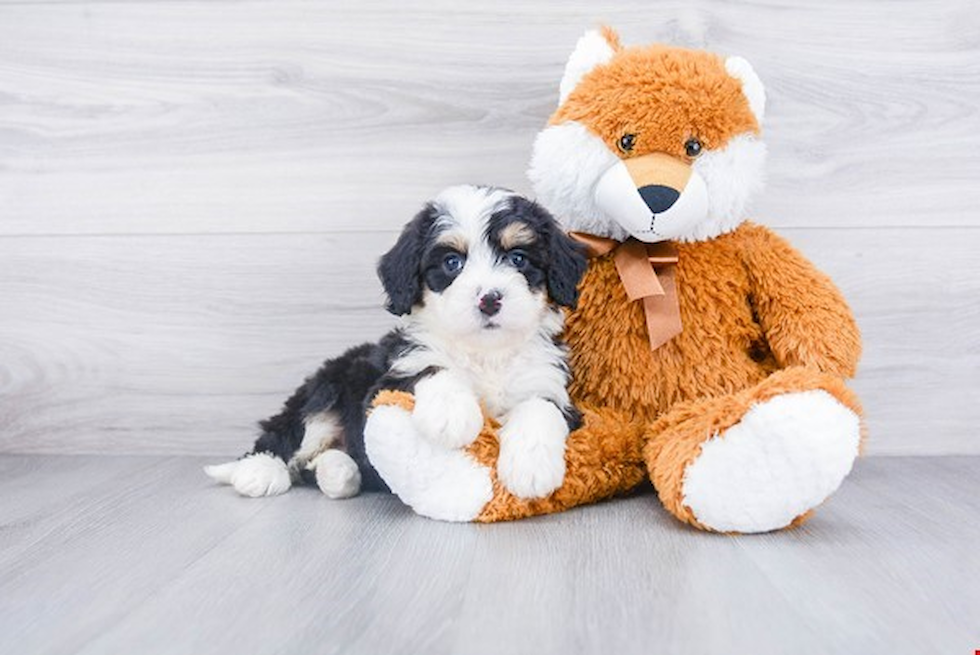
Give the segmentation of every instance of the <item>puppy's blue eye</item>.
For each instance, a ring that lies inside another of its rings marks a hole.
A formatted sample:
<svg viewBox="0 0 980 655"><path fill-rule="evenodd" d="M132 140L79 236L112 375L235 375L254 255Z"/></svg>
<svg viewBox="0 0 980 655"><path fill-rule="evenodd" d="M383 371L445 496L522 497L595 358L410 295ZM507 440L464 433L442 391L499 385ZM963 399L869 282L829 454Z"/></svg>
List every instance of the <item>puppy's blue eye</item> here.
<svg viewBox="0 0 980 655"><path fill-rule="evenodd" d="M459 253L448 253L443 259L443 267L446 272L452 274L458 273L464 267L464 259Z"/></svg>
<svg viewBox="0 0 980 655"><path fill-rule="evenodd" d="M528 262L527 256L523 251L517 250L512 250L507 253L507 258L510 264L519 270L525 268Z"/></svg>

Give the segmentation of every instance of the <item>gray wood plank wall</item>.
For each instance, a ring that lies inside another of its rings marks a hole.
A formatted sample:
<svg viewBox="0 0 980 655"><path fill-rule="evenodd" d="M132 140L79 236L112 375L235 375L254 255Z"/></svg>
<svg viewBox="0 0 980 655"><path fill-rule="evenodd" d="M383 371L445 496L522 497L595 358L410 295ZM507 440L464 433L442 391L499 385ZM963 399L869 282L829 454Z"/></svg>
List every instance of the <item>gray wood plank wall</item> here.
<svg viewBox="0 0 980 655"><path fill-rule="evenodd" d="M252 437L252 422L270 412L321 359L387 328L373 262L423 201L445 185L465 181L498 183L528 192L524 170L533 137L553 108L564 61L580 32L603 21L619 28L626 43L667 41L749 57L769 87L770 186L755 208L757 219L781 230L839 282L857 312L866 340L866 356L856 386L866 402L873 454L980 453L980 169L980 6L968 0L909 1L621 2L359 2L279 0L238 3L215 0L80 2L0 3L0 452L73 452L238 454Z"/></svg>

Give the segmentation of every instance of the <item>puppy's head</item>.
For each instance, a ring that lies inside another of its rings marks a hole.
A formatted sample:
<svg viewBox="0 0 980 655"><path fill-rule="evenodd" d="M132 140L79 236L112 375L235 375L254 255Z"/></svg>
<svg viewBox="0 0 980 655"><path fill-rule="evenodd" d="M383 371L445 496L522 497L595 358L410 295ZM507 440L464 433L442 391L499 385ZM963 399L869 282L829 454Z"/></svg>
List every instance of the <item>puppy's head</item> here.
<svg viewBox="0 0 980 655"><path fill-rule="evenodd" d="M556 305L574 307L577 300L577 286L587 264L581 250L560 228L549 213L534 202L506 190L491 187L459 186L444 190L406 226L394 247L380 261L378 272L388 297L388 310L397 315L411 314L429 329L456 338L474 338L487 343L529 336L537 330L545 313Z"/></svg>

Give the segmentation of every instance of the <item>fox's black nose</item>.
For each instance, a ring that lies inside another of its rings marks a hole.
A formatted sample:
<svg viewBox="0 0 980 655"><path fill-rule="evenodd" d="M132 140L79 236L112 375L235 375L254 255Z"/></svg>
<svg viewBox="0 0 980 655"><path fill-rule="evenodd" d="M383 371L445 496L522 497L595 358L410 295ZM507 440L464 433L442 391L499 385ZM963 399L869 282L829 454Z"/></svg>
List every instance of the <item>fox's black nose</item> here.
<svg viewBox="0 0 980 655"><path fill-rule="evenodd" d="M481 313L488 317L496 315L500 311L501 307L502 293L498 290L494 289L489 291L480 298L478 306Z"/></svg>
<svg viewBox="0 0 980 655"><path fill-rule="evenodd" d="M653 214L659 214L669 209L676 202L680 195L678 191L670 187L659 185L648 185L640 188L638 191L645 203Z"/></svg>

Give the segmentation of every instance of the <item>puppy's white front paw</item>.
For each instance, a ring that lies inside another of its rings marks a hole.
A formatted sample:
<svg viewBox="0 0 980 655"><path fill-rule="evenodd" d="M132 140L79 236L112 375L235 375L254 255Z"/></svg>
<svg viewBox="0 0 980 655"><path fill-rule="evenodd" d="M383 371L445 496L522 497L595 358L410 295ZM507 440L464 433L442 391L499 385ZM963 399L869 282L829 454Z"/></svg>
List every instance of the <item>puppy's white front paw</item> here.
<svg viewBox="0 0 980 655"><path fill-rule="evenodd" d="M414 389L415 404L412 416L417 428L422 435L433 443L449 449L462 448L472 443L478 437L483 426L484 420L478 400L463 378L448 371L442 371L419 382Z"/></svg>
<svg viewBox="0 0 980 655"><path fill-rule="evenodd" d="M565 458L565 447L569 432L566 420L559 409L551 402L541 399L533 399L523 402L511 411L505 423L499 431L500 452L497 465L498 478L511 493L521 498L539 498L547 496L562 485L566 469Z"/></svg>

